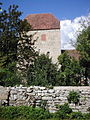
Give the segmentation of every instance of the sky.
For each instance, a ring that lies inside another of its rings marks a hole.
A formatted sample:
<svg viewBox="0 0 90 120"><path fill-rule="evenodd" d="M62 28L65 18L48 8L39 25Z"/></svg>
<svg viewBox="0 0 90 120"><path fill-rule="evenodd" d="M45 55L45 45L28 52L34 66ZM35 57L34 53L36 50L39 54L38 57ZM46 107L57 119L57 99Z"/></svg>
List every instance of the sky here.
<svg viewBox="0 0 90 120"><path fill-rule="evenodd" d="M22 17L21 15L21 19L24 19L27 15L31 14L42 13L51 13L57 18L58 18L59 21L60 19L61 29L61 45L62 49L73 49L73 47L70 42L73 38L74 42L76 38L74 37L76 32L77 32L80 27L79 19L80 20L81 19L82 15L84 19L85 17L88 13L90 9L90 0L0 0L3 4L2 9L7 9L9 5L15 4L19 6L19 10L23 12Z"/></svg>

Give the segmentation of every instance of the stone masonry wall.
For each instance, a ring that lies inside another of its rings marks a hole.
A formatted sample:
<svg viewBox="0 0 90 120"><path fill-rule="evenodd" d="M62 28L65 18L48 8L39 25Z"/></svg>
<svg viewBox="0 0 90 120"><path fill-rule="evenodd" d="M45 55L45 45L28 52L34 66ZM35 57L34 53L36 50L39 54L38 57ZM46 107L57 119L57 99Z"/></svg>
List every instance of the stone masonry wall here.
<svg viewBox="0 0 90 120"><path fill-rule="evenodd" d="M36 46L35 50L40 52L40 54L44 54L42 53L46 54L48 51L51 58L52 56L52 60L54 64L55 63L57 62L57 58L61 53L61 48L60 33L60 29L54 29L52 30L38 30L34 31L36 30L32 31L30 31L29 30L28 35L32 35L35 34L33 38L34 40L38 39L37 40L35 43L35 48ZM42 40L42 34L43 36L44 34L46 39L44 40Z"/></svg>
<svg viewBox="0 0 90 120"><path fill-rule="evenodd" d="M68 105L70 105L70 106L73 110L74 111L80 111L84 113L89 111L86 110L90 107L90 89L89 85L88 87L82 87L84 86L78 87L66 87L62 86L57 87L53 87L53 89L51 89L49 88L36 86L24 87L21 85L18 87L11 87L3 88L5 87L0 87L0 105L4 105L17 106L23 105L32 106L38 106L36 107L40 106L41 102L44 101L47 103L46 107L48 108L50 112L54 112L58 109L56 109L56 104L59 105L61 105L68 102L67 97L70 91L74 90L75 91L79 92L80 96L80 102L76 105L72 103Z"/></svg>

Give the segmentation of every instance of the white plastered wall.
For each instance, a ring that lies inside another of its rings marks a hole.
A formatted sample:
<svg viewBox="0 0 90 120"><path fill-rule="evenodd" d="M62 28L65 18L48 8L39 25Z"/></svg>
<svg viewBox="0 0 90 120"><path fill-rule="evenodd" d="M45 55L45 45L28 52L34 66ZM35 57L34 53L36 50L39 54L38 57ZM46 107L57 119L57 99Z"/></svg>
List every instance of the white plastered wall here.
<svg viewBox="0 0 90 120"><path fill-rule="evenodd" d="M40 54L44 54L42 53L47 54L45 53L49 52L49 56L53 58L52 59L53 63L56 63L57 62L57 58L61 53L61 44L60 33L60 29L55 29L51 30L38 30L30 31L29 30L28 35L32 35L32 34L36 33L33 38L33 39L37 39L37 41L35 43L36 51L40 51ZM46 40L42 40L41 37L44 33L46 36Z"/></svg>

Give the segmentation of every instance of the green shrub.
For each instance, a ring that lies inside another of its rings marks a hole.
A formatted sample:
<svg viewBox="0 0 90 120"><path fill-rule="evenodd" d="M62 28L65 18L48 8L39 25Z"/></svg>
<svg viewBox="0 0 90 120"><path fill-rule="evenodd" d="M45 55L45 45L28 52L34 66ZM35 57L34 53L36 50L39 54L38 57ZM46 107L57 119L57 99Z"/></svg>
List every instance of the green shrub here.
<svg viewBox="0 0 90 120"><path fill-rule="evenodd" d="M68 103L63 104L65 105L59 105L56 107L60 110L58 111L63 111L61 112L69 114L73 111L72 110L69 106Z"/></svg>
<svg viewBox="0 0 90 120"><path fill-rule="evenodd" d="M67 115L65 114L61 111L57 111L53 116L55 118L59 118L63 119L67 118Z"/></svg>
<svg viewBox="0 0 90 120"><path fill-rule="evenodd" d="M77 104L79 101L80 96L78 92L74 91L70 91L68 96L67 97L69 103L73 102L73 103Z"/></svg>
<svg viewBox="0 0 90 120"><path fill-rule="evenodd" d="M49 111L47 111L41 108L35 108L28 106L30 107L26 106L20 106L16 107L12 106L4 107L0 107L0 120L61 120L61 119L65 120L63 119L68 120L90 120L90 113L84 114L83 114L80 112L72 112L71 108L69 108L68 104L65 104L58 107L59 110L55 113L49 113Z"/></svg>
<svg viewBox="0 0 90 120"><path fill-rule="evenodd" d="M90 113L84 113L83 115L83 119L86 120L90 120Z"/></svg>
<svg viewBox="0 0 90 120"><path fill-rule="evenodd" d="M21 81L21 78L19 73L15 70L14 71L15 67L15 63L11 63L13 64L9 64L7 68L0 68L0 85L3 86L11 86L20 85Z"/></svg>
<svg viewBox="0 0 90 120"><path fill-rule="evenodd" d="M71 119L79 119L77 120L83 119L83 116L81 112L73 112L71 115Z"/></svg>
<svg viewBox="0 0 90 120"><path fill-rule="evenodd" d="M10 119L17 118L19 115L18 116L19 112L17 108L18 107L10 106L8 107L2 107L0 108L1 112L0 110L0 115L3 119L4 118Z"/></svg>
<svg viewBox="0 0 90 120"><path fill-rule="evenodd" d="M68 114L70 114L72 111L72 109L68 107L70 106L66 103L63 105L58 105L57 107L59 110L54 114L54 118L58 118L65 119L69 117Z"/></svg>
<svg viewBox="0 0 90 120"><path fill-rule="evenodd" d="M34 64L29 67L27 74L27 81L28 85L44 86L49 86L47 85L51 86L55 86L57 82L56 78L57 72L57 65L52 63L52 59L50 58L49 57L47 53L47 55L43 54L42 54L38 56L37 59L34 60Z"/></svg>
<svg viewBox="0 0 90 120"><path fill-rule="evenodd" d="M47 100L41 100L40 103L40 107L44 109L45 111L47 108Z"/></svg>
<svg viewBox="0 0 90 120"><path fill-rule="evenodd" d="M50 113L47 111L41 108L36 108L25 106L19 106L17 107L13 106L10 106L6 107L0 107L0 111L1 109L0 113L0 117L6 119L13 119L11 120L18 118L16 119L23 118L24 120L24 118L28 120L39 120L46 119L50 118Z"/></svg>

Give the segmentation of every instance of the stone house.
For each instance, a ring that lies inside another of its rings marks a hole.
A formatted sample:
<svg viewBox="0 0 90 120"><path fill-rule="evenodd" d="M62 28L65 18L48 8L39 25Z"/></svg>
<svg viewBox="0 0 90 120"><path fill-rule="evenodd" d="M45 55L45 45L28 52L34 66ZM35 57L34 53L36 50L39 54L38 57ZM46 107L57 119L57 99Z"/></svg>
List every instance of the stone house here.
<svg viewBox="0 0 90 120"><path fill-rule="evenodd" d="M28 35L36 33L34 36L34 39L38 39L37 40L35 44L35 48L36 46L35 50L40 52L40 54L44 54L42 53L46 54L48 53L51 58L52 56L52 60L54 64L55 63L57 62L57 58L61 53L60 32L60 21L51 14L47 14L49 13L45 14L33 14L29 15L25 18L32 27L33 30L28 32Z"/></svg>

